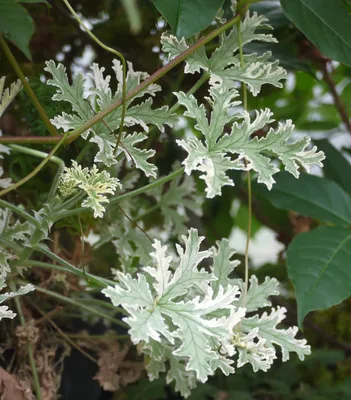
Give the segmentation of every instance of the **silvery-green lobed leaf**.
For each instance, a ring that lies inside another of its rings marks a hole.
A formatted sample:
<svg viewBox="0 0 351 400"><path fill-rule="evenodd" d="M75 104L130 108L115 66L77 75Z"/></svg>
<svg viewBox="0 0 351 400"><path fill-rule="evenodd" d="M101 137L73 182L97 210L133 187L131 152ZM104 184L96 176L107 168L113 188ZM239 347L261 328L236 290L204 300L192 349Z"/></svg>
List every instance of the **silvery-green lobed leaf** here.
<svg viewBox="0 0 351 400"><path fill-rule="evenodd" d="M246 296L245 303L245 307L248 312L256 311L264 307L271 306L272 304L268 297L279 295L279 291L277 289L280 283L274 278L266 277L264 282L261 284L259 284L256 276L252 275L249 280L249 288ZM238 303L241 306L243 306L244 297L241 297ZM244 288L243 283L236 282L242 291Z"/></svg>
<svg viewBox="0 0 351 400"><path fill-rule="evenodd" d="M10 210L4 208L0 208L0 235L2 239L12 243L16 241L26 242L30 236L31 232L31 227L28 222L22 223L18 220L14 219ZM6 245L0 246L0 280L5 279L7 275L11 272L9 261L15 257L11 252L10 248L7 249L3 247Z"/></svg>
<svg viewBox="0 0 351 400"><path fill-rule="evenodd" d="M22 88L22 84L20 80L18 80L12 83L9 88L4 89L5 81L5 77L1 77L0 80L0 119L6 109L14 99L19 92ZM6 146L1 146L4 147ZM1 148L0 151L1 153Z"/></svg>
<svg viewBox="0 0 351 400"><path fill-rule="evenodd" d="M289 119L285 124L280 123L277 129L270 128L266 136L259 139L257 137L251 138L252 134L273 122L272 113L269 109L256 111L256 116L252 122L249 112L228 116L228 107L234 107L237 103L232 101L237 95L237 91L216 85L210 88L210 103L212 108L211 121L207 121L203 104L199 106L192 95L188 96L182 92L176 93L179 103L185 106L187 110L184 115L197 120L195 127L205 136L205 143L196 138L177 140L177 143L189 154L183 163L185 167L185 171L189 176L194 169L204 173L200 176L206 183L206 192L208 199L221 194L221 188L225 185L234 186L234 182L225 174L229 169L252 170L258 173L258 182L264 183L270 190L274 182L273 175L279 171L278 167L272 163L271 154L280 160L287 170L297 178L299 174L299 164L309 171L311 165L322 166L321 161L325 158L323 152L318 152L316 147L306 150L311 139L307 136L294 142L289 142L294 126ZM239 118L243 119L241 123L234 122L230 134L224 133L225 125ZM223 107L224 102L227 107Z"/></svg>
<svg viewBox="0 0 351 400"><path fill-rule="evenodd" d="M73 160L71 169L66 167L62 175L59 187L62 197L70 197L79 188L86 192L87 198L82 203L82 207L92 208L94 212L94 218L102 217L105 211L104 206L100 203L108 203L109 201L105 194L114 194L117 188L121 188L122 187L117 178L112 178L107 171L99 171L95 164L91 169L87 168L81 169L83 168L74 161Z"/></svg>
<svg viewBox="0 0 351 400"><path fill-rule="evenodd" d="M11 178L1 178L2 174L3 176L4 171L2 167L0 167L0 187L3 188L8 188L12 183L12 182ZM4 159L3 158L2 154L6 154L6 155L10 154L10 150L8 147L1 144L0 145L0 159ZM1 79L0 81L0 94L1 92Z"/></svg>
<svg viewBox="0 0 351 400"><path fill-rule="evenodd" d="M152 285L148 284L144 275L139 274L137 279L133 279L130 275L119 273L118 277L120 281L115 287L109 287L103 290L104 294L111 298L114 305L122 305L130 315L125 320L131 327L129 332L133 343L145 342L149 349L153 341L160 342L165 340L172 349L172 357L176 357L185 366L185 370L194 372L198 380L205 382L208 376L214 373L213 365L219 366L214 362L223 356L218 352L218 347L212 348L213 339L218 343L230 340L232 330L240 321L246 312L242 309L238 309L232 305L239 295L238 287L228 286L225 290L221 287L215 297L209 282L215 279L213 275L203 270L198 269L200 262L212 254L208 251L200 251L199 248L203 238L199 237L196 230L192 229L187 237L183 237L185 248L178 245L179 263L174 272L171 268L172 257L167 256L167 248L156 239L153 246L155 250L151 255L155 266L148 266L143 269L152 278ZM198 297L190 301L183 301L184 297L195 284L207 282L207 289L205 294L202 298ZM218 310L227 310L229 315L218 318L209 315ZM158 363L158 367L153 363L153 368L164 368ZM176 374L172 373L173 378L177 381Z"/></svg>
<svg viewBox="0 0 351 400"><path fill-rule="evenodd" d="M237 260L232 260L233 255L237 253L230 247L228 239L223 239L217 242L217 247L213 247L213 273L216 277L218 279L212 282L212 287L216 295L220 287L226 288L229 285L238 285L239 280L235 280L228 277L233 271L241 262Z"/></svg>
<svg viewBox="0 0 351 400"><path fill-rule="evenodd" d="M276 358L276 354L275 349L266 345L266 340L258 336L258 328L254 328L246 335L240 335L234 336L234 340L235 344L238 349L239 357L238 356L237 366L241 367L248 363L251 364L254 372L261 370L266 372L271 366Z"/></svg>
<svg viewBox="0 0 351 400"><path fill-rule="evenodd" d="M287 75L285 70L279 66L277 61L270 62L271 55L270 51L261 56L253 54L244 56L244 68L241 67L239 56L235 54L238 50L239 46L237 26L234 27L227 36L225 33L221 37L221 41L219 46L208 58L205 48L201 47L186 59L185 73L193 73L203 71L210 72L211 76L217 79L224 85L229 87L233 87L235 81L240 81L247 84L250 91L255 96L259 93L263 84L270 84L278 87L282 87L281 80L286 78ZM252 17L248 14L240 26L243 46L244 45L253 41L270 42L276 42L271 34L261 33L255 33L256 29L263 28L267 29L271 28L264 17L253 13ZM175 37L164 33L161 38L162 50L167 54L169 59L174 58L189 47L184 38L180 41Z"/></svg>
<svg viewBox="0 0 351 400"><path fill-rule="evenodd" d="M0 247L0 279L5 279L7 276L11 271L11 270L9 263L10 258L11 260L11 255L6 249L1 246Z"/></svg>
<svg viewBox="0 0 351 400"><path fill-rule="evenodd" d="M176 267L166 248L156 239L153 245L155 251L151 254L153 265L144 268L144 274L139 273L136 280L129 275L117 272L119 283L114 287L108 287L102 291L116 306L121 304L130 315L123 320L131 327L129 331L133 343L138 344L146 356L146 367L150 380L156 379L169 367L167 373L167 382L175 381L176 389L186 398L198 379L203 382L219 368L227 375L235 372L234 366L240 367L250 362L255 372L260 370L267 371L277 357L275 345L281 346L283 362L287 360L290 352L296 352L302 360L311 351L305 340L296 339L297 328L280 329L276 328L285 318L285 308L272 309L270 315L265 312L261 315L255 313L260 309L271 305L269 297L277 294L277 280L268 278L260 285L255 276L251 276L247 295L242 294L243 280L229 278L239 262L231 260L235 252L230 248L227 238L220 241L212 251L200 251L200 244L203 238L199 238L196 230L191 229L187 237L183 237L185 248L177 246L179 257ZM214 263L207 272L199 269L200 261L211 256ZM251 311L250 317L245 316L247 311ZM240 307L244 305L244 297L246 310Z"/></svg>
<svg viewBox="0 0 351 400"><path fill-rule="evenodd" d="M1 293L0 296L0 304L9 299L17 296L24 295L30 292L35 290L33 285L29 284L26 285L21 287L15 292ZM4 318L8 318L13 319L16 315L16 313L15 313L10 310L9 310L7 306L0 306L0 321ZM3 279L4 278L0 278L0 290L4 289L6 286Z"/></svg>
<svg viewBox="0 0 351 400"><path fill-rule="evenodd" d="M116 75L118 85L114 94L110 87L110 76L104 76L104 69L94 63L91 68L92 73L87 75L78 74L71 85L68 81L65 68L61 63L56 66L54 61L47 62L45 70L52 74L52 79L48 80L48 84L58 87L58 89L52 100L69 102L72 106L72 114L62 113L51 121L57 128L61 128L65 131L73 130L81 126L99 112L122 98L122 68L119 61L114 60L112 68ZM124 127L139 126L147 133L149 125L155 125L163 132L165 124L171 126L176 121L175 116L169 113L166 106L156 109L152 109L152 99L149 97L139 104L135 104L135 99L147 96L154 96L161 88L154 83L127 102L127 109L124 123ZM95 162L101 162L108 166L117 163L115 151L116 139L115 135L120 126L122 114L122 107L119 107L106 116L103 121L96 124L81 136L98 145L99 151L95 158ZM117 153L124 152L131 161L148 176L156 177L156 167L147 161L154 154L154 150L142 150L135 146L148 137L141 133L128 134L123 131L120 147ZM128 63L128 68L126 80L127 91L133 90L139 84L149 76L143 72L135 72L131 63ZM91 79L94 83L91 88Z"/></svg>
<svg viewBox="0 0 351 400"><path fill-rule="evenodd" d="M278 329L277 326L279 324L285 319L286 309L278 306L277 309L272 308L270 314L263 312L262 316L254 315L253 317L245 318L242 322L242 328L244 332L248 333L257 328L257 339L265 339L265 346L273 348L274 344L279 346L282 351L282 360L285 361L289 360L290 353L295 352L301 360L304 360L305 355L309 355L311 353L311 349L305 339L296 339L295 337L298 331L296 326L285 329Z"/></svg>

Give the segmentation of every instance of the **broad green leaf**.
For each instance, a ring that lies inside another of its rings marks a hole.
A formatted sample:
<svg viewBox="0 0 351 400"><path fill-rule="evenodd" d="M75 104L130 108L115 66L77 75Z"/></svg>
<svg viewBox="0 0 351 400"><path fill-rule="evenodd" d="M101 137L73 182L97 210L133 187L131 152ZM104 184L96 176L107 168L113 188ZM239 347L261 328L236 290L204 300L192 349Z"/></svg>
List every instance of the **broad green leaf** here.
<svg viewBox="0 0 351 400"><path fill-rule="evenodd" d="M0 33L14 44L24 53L27 58L31 59L31 55L29 49L29 42L34 32L34 24L32 19L29 15L25 8L18 4L17 0L0 0Z"/></svg>
<svg viewBox="0 0 351 400"><path fill-rule="evenodd" d="M298 323L301 328L304 317L311 311L326 309L341 302L350 296L351 292L351 273L350 264L351 230L337 227L320 227L307 233L303 233L297 236L288 247L287 256L287 266L289 276L294 286L295 290L298 309Z"/></svg>
<svg viewBox="0 0 351 400"><path fill-rule="evenodd" d="M332 180L338 184L351 196L351 166L348 160L344 157L342 153L332 146L328 140L320 140L315 142L321 150L325 153L326 157L324 161L323 171L325 178Z"/></svg>
<svg viewBox="0 0 351 400"><path fill-rule="evenodd" d="M222 5L224 0L153 0L154 5L167 21L170 25L174 34L180 39L183 37L187 38L203 30L209 26L214 19L219 9Z"/></svg>
<svg viewBox="0 0 351 400"><path fill-rule="evenodd" d="M351 197L338 185L334 182L326 179L311 175L305 174L301 174L298 180L294 179L290 174L284 172L277 175L276 182L272 191L268 191L263 188L255 187L256 190L265 197L277 208L296 211L302 215L309 216L327 222L331 222L340 225L347 225L351 224Z"/></svg>
<svg viewBox="0 0 351 400"><path fill-rule="evenodd" d="M332 3L328 0L281 0L282 7L288 17L307 37L312 42L316 45L323 54L332 59L346 64L351 65L351 37L350 33L351 17L344 6L343 0L333 0Z"/></svg>

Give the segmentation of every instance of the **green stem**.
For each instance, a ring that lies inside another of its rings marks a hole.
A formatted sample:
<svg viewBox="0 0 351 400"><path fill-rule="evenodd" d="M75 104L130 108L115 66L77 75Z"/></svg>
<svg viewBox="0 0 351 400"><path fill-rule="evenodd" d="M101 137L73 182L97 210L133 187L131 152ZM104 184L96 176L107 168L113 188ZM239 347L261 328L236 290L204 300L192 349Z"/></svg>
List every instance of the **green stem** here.
<svg viewBox="0 0 351 400"><path fill-rule="evenodd" d="M53 221L56 221L56 218L59 218L60 214L60 210L67 210L72 208L73 207L83 199L86 195L86 193L82 191L79 191L79 192L69 199L61 204L54 207L52 216L51 217Z"/></svg>
<svg viewBox="0 0 351 400"><path fill-rule="evenodd" d="M22 179L16 183L5 189L1 191L0 192L0 197L21 186L32 178L39 173L50 160L63 143L68 136L69 132L66 132L61 138L60 140L56 145L46 157L32 172Z"/></svg>
<svg viewBox="0 0 351 400"><path fill-rule="evenodd" d="M13 143L13 144L17 143L18 144L53 144L57 143L60 139L60 137L54 136L56 137L46 136L31 136L27 135L29 136L0 136L0 143L7 144Z"/></svg>
<svg viewBox="0 0 351 400"><path fill-rule="evenodd" d="M59 262L62 266L61 268L57 265L46 264L46 263L42 264L41 267L45 268L50 268L60 270L69 273L73 274L87 280L88 283L93 284L99 287L104 288L107 286L112 285L112 286L116 285L116 282L103 278L95 276L84 271L74 266L54 253L50 251L50 250L43 246L35 246L34 249L39 252L45 255L54 261ZM29 262L33 262L31 259Z"/></svg>
<svg viewBox="0 0 351 400"><path fill-rule="evenodd" d="M41 390L39 377L38 372L36 366L32 344L28 342L27 346L28 350L28 355L32 373L36 395L37 400L42 400ZM24 329L26 328L26 322L24 317L21 303L19 297L14 297L13 301L14 300L17 311L19 318L21 324ZM12 282L10 280L9 285L10 289L14 292L16 292L16 285Z"/></svg>
<svg viewBox="0 0 351 400"><path fill-rule="evenodd" d="M251 179L251 175L249 169L247 172L247 178L248 200L248 220L247 235L245 249L245 269L244 288L244 292L243 305L245 308L248 288L249 274L249 249L251 236L252 224L252 198ZM241 29L241 25L240 20L237 25L238 33L239 52L240 62L241 68L244 68L244 62L243 45ZM243 105L244 109L246 112L248 108L247 99L247 91L246 84L242 81Z"/></svg>
<svg viewBox="0 0 351 400"><path fill-rule="evenodd" d="M0 44L7 58L17 75L21 81L25 89L33 104L37 110L41 118L47 129L52 136L60 136L58 132L55 127L51 124L50 120L45 111L41 105L34 92L28 83L20 67L7 44L0 33Z"/></svg>
<svg viewBox="0 0 351 400"><path fill-rule="evenodd" d="M210 74L208 73L204 73L201 77L191 88L186 94L188 96L192 95L193 94L210 78ZM182 105L178 102L177 101L169 110L169 112L172 113L176 112L181 106Z"/></svg>
<svg viewBox="0 0 351 400"><path fill-rule="evenodd" d="M66 333L66 336L73 339L89 340L93 339L98 340L104 340L108 339L113 340L127 340L131 338L128 334L122 335L124 334L119 335L115 334L90 335L78 334L72 334Z"/></svg>
<svg viewBox="0 0 351 400"><path fill-rule="evenodd" d="M113 197L111 197L109 203L109 207L114 204L117 204L122 201L136 196L144 193L160 185L162 185L180 175L185 171L183 167L179 169L164 177L160 178L149 184L142 187L126 193ZM80 207L82 208L78 208L71 210L69 210L60 214L61 219L75 215L88 210L87 208Z"/></svg>
<svg viewBox="0 0 351 400"><path fill-rule="evenodd" d="M127 68L125 59L123 55L119 52L111 47L107 46L102 42L90 31L79 17L71 6L68 0L63 0L63 1L74 17L83 28L86 32L99 46L105 50L110 52L118 56L121 61L123 69L122 97L122 109L120 126L116 144L115 151L115 155L116 155L120 142L123 131L124 122L126 113L127 106L126 101L126 72Z"/></svg>
<svg viewBox="0 0 351 400"><path fill-rule="evenodd" d="M129 327L124 322L113 317L100 311L81 303L81 302L77 301L66 296L61 295L46 288L42 288L39 286L34 286L36 291L44 294L45 295L49 296L58 300L61 302L66 303L84 310L103 319L105 319L124 328Z"/></svg>
<svg viewBox="0 0 351 400"><path fill-rule="evenodd" d="M0 236L0 245L1 243L3 247L8 248L12 250L17 254L21 252L22 250L22 248L17 244L12 241L11 241Z"/></svg>
<svg viewBox="0 0 351 400"><path fill-rule="evenodd" d="M160 206L160 204L158 203L148 209L146 211L135 218L134 217L133 222L136 222L142 219L148 215L152 213L157 210Z"/></svg>
<svg viewBox="0 0 351 400"><path fill-rule="evenodd" d="M21 216L25 219L29 221L36 226L39 226L39 222L31 215L22 209L18 207L13 204L6 202L8 201L0 200L0 207L6 208Z"/></svg>
<svg viewBox="0 0 351 400"><path fill-rule="evenodd" d="M49 204L54 201L53 200L55 196L57 189L60 177L65 167L65 164L59 157L53 156L49 160L59 166L53 182L51 186L50 191L48 197L48 202ZM48 157L48 153L47 153L29 148L14 144L8 146L10 147L10 148L19 152L30 155L40 158L44 159Z"/></svg>

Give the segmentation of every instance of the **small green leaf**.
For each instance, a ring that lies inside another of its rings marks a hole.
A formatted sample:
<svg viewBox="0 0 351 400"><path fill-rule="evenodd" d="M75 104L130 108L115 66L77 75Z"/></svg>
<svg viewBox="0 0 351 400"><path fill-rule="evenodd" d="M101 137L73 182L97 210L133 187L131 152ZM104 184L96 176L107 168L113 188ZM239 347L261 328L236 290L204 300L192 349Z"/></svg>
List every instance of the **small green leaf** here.
<svg viewBox="0 0 351 400"><path fill-rule="evenodd" d="M351 195L351 166L347 159L343 156L341 152L336 149L330 144L328 140L314 141L318 146L318 148L324 152L326 156L324 163L323 171L326 178L334 181L338 184L347 192Z"/></svg>
<svg viewBox="0 0 351 400"><path fill-rule="evenodd" d="M325 309L340 303L351 295L351 269L349 268L350 258L351 230L337 227L320 227L310 232L301 234L296 237L290 245L287 252L287 267L289 276L295 288L298 311L298 323L301 328L304 317L311 311Z"/></svg>
<svg viewBox="0 0 351 400"><path fill-rule="evenodd" d="M340 225L347 225L351 224L351 198L341 187L334 182L326 179L311 175L305 174L301 174L298 180L286 172L282 172L276 176L276 183L271 191L266 190L258 185L255 185L255 190L268 199L276 208L295 211L303 215L312 217L322 221L331 222Z"/></svg>
<svg viewBox="0 0 351 400"><path fill-rule="evenodd" d="M199 32L207 28L211 23L216 15L217 12L222 5L224 0L153 0L154 5L167 21L170 25L174 34L180 39L183 37L186 38L190 37Z"/></svg>
<svg viewBox="0 0 351 400"><path fill-rule="evenodd" d="M8 39L13 43L25 54L27 58L31 59L31 55L29 49L29 42L34 32L34 24L32 19L24 8L18 4L15 0L0 0L0 33L4 34L4 37Z"/></svg>
<svg viewBox="0 0 351 400"><path fill-rule="evenodd" d="M323 54L332 59L346 64L351 65L351 37L350 33L351 19L351 15L346 11L344 0L333 0L332 4L330 0L281 0L281 4L287 17L306 35L308 39L316 45Z"/></svg>

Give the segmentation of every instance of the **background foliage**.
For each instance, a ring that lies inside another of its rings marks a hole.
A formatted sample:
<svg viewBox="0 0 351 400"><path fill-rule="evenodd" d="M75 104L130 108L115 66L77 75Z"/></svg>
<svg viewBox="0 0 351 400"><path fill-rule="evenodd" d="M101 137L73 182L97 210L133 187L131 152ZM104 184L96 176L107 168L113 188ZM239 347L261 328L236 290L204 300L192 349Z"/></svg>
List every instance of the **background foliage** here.
<svg viewBox="0 0 351 400"><path fill-rule="evenodd" d="M285 295L278 301L289 309L290 326L298 322L314 351L303 364L297 360L276 366L267 373L253 373L248 366L229 378L216 376L196 389L190 399L349 399L351 395L350 365L350 299L351 277L350 273L351 175L350 158L351 68L350 5L348 0L334 0L332 8L328 0L282 0L254 2L249 9L267 16L279 43L250 43L244 50L261 54L268 50L288 71L288 79L284 89L264 86L259 96L248 98L248 110L268 107L274 110L276 121L292 119L296 125L296 137L307 132L326 155L323 170L314 169L315 176L301 174L299 181L285 173L280 173L272 190L268 191L261 185L253 183L253 244L250 256L257 276L262 281L267 274L281 281ZM145 376L140 357L132 347L123 352L116 341L108 342L108 335L125 334L124 330L112 321L108 334L98 317L87 314L49 294L54 293L91 304L107 313L107 304L98 294L93 300L85 295L78 278L33 267L30 273L42 291L23 299L27 320L33 318L41 336L42 374L51 379L48 389L59 391L63 399L178 398L161 378L150 383ZM65 65L70 80L79 71L87 71L94 60L111 72L113 55L100 48L79 28L62 2L28 1L0 0L0 31L12 44L11 49L50 119L67 110L64 103L51 101L54 89L42 82L51 76L44 71L45 61L52 59ZM188 37L214 29L210 25L219 7L223 6L224 16L229 15L230 1L183 1L184 7L177 1L142 1L134 2L110 0L105 2L72 1L72 6L82 13L100 39L123 54L134 66L135 70L146 71L151 74L162 66L160 55L160 36L167 28L165 19L177 37ZM146 230L155 223L161 225L177 212L177 190L173 181L157 192L141 196L139 204L120 203L109 210L109 218L117 222L114 226L99 226L89 212L59 222L51 234L52 246L61 257L100 276L110 277L110 268L119 267L113 246L105 243L112 237L116 241L124 239L126 252L135 252L139 258L147 257L149 242L136 249L130 245L133 235L145 236L123 213L138 217L138 208L150 211L142 219ZM206 247L214 246L216 239L229 237L234 247L239 247L240 231L247 231L247 193L245 176L231 171L238 185L223 188L222 196L205 200L201 209L199 200L188 197L187 225L198 228L206 238ZM4 136L47 136L47 131L26 93L22 91L0 120L0 128ZM153 158L162 176L170 173L172 164L184 158L176 142L187 129L195 132L190 119L188 125L180 124L176 129L166 128L162 135L157 129L151 130L145 147L157 150ZM18 190L7 195L7 201L38 210L46 198L57 167L51 164ZM154 100L155 107L177 103L171 92L190 90L199 77L183 73L183 66L177 66L158 81L163 91ZM19 332L14 336L16 324L2 321L1 330L4 345L2 367L26 379L26 360L17 355ZM17 181L32 171L39 162L36 158L14 151L2 163L7 176ZM94 379L107 353L116 354L122 386L116 391ZM95 151L80 138L73 143L60 149L58 155L68 164L75 158L84 166L90 166ZM17 78L2 51L0 57L0 76L6 75L8 85ZM94 246L82 245L81 230L88 236L91 227L101 232L100 242ZM61 365L59 380L49 368L55 363ZM199 100L208 94L202 86L196 93ZM265 261L256 261L266 248L269 255ZM52 145L36 145L36 149L48 152ZM196 180L194 184L204 192L204 181ZM175 238L185 227L178 222ZM181 184L182 195L187 196L187 184ZM137 258L128 267L132 270L139 263ZM260 138L267 132L258 130L255 135ZM68 347L73 347L70 355L65 357ZM206 45L209 51L216 40ZM161 212L153 207L159 203ZM125 170L125 182L130 178Z"/></svg>

